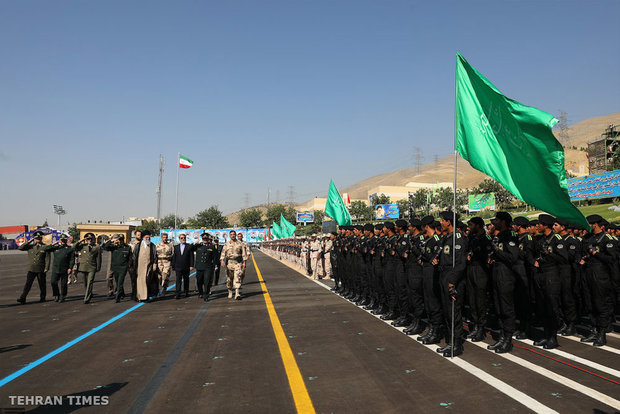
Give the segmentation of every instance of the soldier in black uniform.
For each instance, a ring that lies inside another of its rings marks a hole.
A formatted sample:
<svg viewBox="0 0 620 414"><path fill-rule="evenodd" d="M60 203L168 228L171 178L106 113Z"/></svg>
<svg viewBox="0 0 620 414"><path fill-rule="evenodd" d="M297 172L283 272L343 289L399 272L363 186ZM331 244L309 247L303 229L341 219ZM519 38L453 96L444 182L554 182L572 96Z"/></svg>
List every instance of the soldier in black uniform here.
<svg viewBox="0 0 620 414"><path fill-rule="evenodd" d="M451 210L440 213L442 229L446 234L443 240L443 247L438 258L434 259L433 264L438 265L439 273L439 280L444 323L448 326L448 334L446 338L446 345L437 349L444 357L457 356L463 354L463 339L464 333L463 328L462 313L465 291L465 275L468 247L466 237L454 228L454 214ZM451 343L452 335L454 339L454 348ZM460 216L456 214L457 222ZM450 332L453 326L455 332Z"/></svg>
<svg viewBox="0 0 620 414"><path fill-rule="evenodd" d="M395 286L397 266L400 261L396 248L398 237L395 233L395 226L393 222L385 222L383 230L387 237L386 243L385 258L386 262L383 275L384 277L384 287L386 294L386 304L389 311L381 316L381 320L394 320L399 318L399 315L397 311L397 299L395 290Z"/></svg>
<svg viewBox="0 0 620 414"><path fill-rule="evenodd" d="M516 217L513 221L513 229L517 233L519 249L519 257L513 269L517 275L515 287L515 310L518 321L517 330L514 337L519 340L526 339L531 337L532 306L534 299L530 293L534 291L531 288L534 283L533 276L534 263L536 255L536 248L534 240L528 230L530 226L529 220L524 217Z"/></svg>
<svg viewBox="0 0 620 414"><path fill-rule="evenodd" d="M561 236L553 232L553 226L555 219L551 216L547 214L539 214L539 222L543 229L543 233L537 247L538 256L534 266L538 269L535 277L538 291L537 302L544 304L544 338L534 342L534 345L541 346L546 349L552 349L558 347L557 336L560 318L561 288L561 283L559 271L559 265L568 263L568 254L567 249Z"/></svg>
<svg viewBox="0 0 620 414"><path fill-rule="evenodd" d="M423 280L422 266L420 261L422 254L422 246L424 242L424 236L422 232L422 225L420 220L416 218L411 218L408 229L409 235L409 248L406 259L407 283L407 290L411 323L403 332L408 335L418 335L423 331L424 326L421 320L424 312L424 303Z"/></svg>
<svg viewBox="0 0 620 414"><path fill-rule="evenodd" d="M362 299L357 304L365 307L371 304L372 281L373 277L372 258L371 254L372 244L371 238L374 236L374 226L371 224L365 224L363 227L363 233L360 244L361 246L363 262L363 270L360 275L361 277L361 281Z"/></svg>
<svg viewBox="0 0 620 414"><path fill-rule="evenodd" d="M409 305L407 271L406 266L407 254L410 249L410 245L408 231L408 223L404 220L396 220L395 225L396 233L397 237L395 245L396 254L395 281L394 288L396 299L397 307L400 317L391 323L394 327L406 327L410 325L412 321Z"/></svg>
<svg viewBox="0 0 620 414"><path fill-rule="evenodd" d="M49 247L48 251L53 252L53 258L51 284L53 294L55 302L64 302L67 295L67 287L69 274L71 273L75 260L75 256L73 247L67 245L68 235L62 234L59 240L50 246ZM58 282L60 282L60 289L59 291Z"/></svg>
<svg viewBox="0 0 620 414"><path fill-rule="evenodd" d="M20 245L18 249L24 251L28 251L27 272L27 276L23 291L17 301L23 305L35 279L37 279L40 290L40 302L45 302L46 292L46 274L49 269L50 263L49 246L44 245L42 241L43 235L42 231L35 231L32 239Z"/></svg>
<svg viewBox="0 0 620 414"><path fill-rule="evenodd" d="M466 291L468 300L472 326L468 338L474 342L478 342L484 340L486 336L486 329L488 309L489 275L490 270L488 260L488 256L491 249L491 238L485 231L484 221L479 217L474 217L468 221L469 229L469 250L467 258L468 262L466 278Z"/></svg>
<svg viewBox="0 0 620 414"><path fill-rule="evenodd" d="M211 241L210 235L204 232L201 236L202 241L192 244L192 251L196 254L194 262L194 267L196 271L196 277L198 293L200 298L204 299L205 302L208 301L212 284L212 279L215 273L215 267L219 254L216 247Z"/></svg>
<svg viewBox="0 0 620 414"><path fill-rule="evenodd" d="M575 282L575 278L573 265L575 260L580 261L581 257L577 258L578 248L578 241L571 235L567 232L568 221L556 217L554 225L554 232L562 237L568 256L568 261L558 266L560 275L561 287L561 307L563 323L558 332L563 336L575 335L576 331L575 324L577 316L573 287Z"/></svg>
<svg viewBox="0 0 620 414"><path fill-rule="evenodd" d="M495 307L502 331L499 339L495 344L489 345L486 349L493 350L497 353L504 353L512 351L512 336L516 330L516 316L514 303L516 280L517 276L513 269L519 256L518 238L512 228L512 218L509 213L500 211L492 221L498 233L497 239L493 239L491 253L489 257L489 261L492 267L492 284Z"/></svg>
<svg viewBox="0 0 620 414"><path fill-rule="evenodd" d="M388 311L386 300L384 281L385 252L386 248L386 238L383 233L383 224L377 224L374 229L376 240L371 251L372 256L373 272L374 277L377 302L377 308L371 311L372 314L377 315L381 315L387 313Z"/></svg>
<svg viewBox="0 0 620 414"><path fill-rule="evenodd" d="M424 242L421 246L422 254L421 260L422 264L423 280L424 303L427 316L429 320L429 328L425 334L416 339L424 344L436 344L440 342L442 337L442 330L441 328L443 320L440 295L439 276L437 269L433 263L437 258L442 247L442 237L435 232L435 222L433 216L428 215L421 219L422 224L425 237Z"/></svg>
<svg viewBox="0 0 620 414"><path fill-rule="evenodd" d="M129 269L133 267L134 254L131 247L125 243L124 235L120 234L116 234L102 246L103 249L111 252L110 262L110 268L116 285L115 302L118 303L125 297L124 286L125 277Z"/></svg>
<svg viewBox="0 0 620 414"><path fill-rule="evenodd" d="M215 287L219 282L220 268L220 257L222 249L222 246L219 245L219 239L217 236L213 238L213 247L215 255L215 265L213 278L212 285L213 286Z"/></svg>
<svg viewBox="0 0 620 414"><path fill-rule="evenodd" d="M589 215L587 219L593 231L585 241L584 258L579 262L585 266L585 275L589 288L589 292L591 296L592 314L595 326L589 335L580 341L584 342L593 342L593 346L602 346L606 344L606 330L613 319L614 294L612 276L612 267L619 261L616 256L617 242L613 237L604 232L604 219L599 215Z"/></svg>

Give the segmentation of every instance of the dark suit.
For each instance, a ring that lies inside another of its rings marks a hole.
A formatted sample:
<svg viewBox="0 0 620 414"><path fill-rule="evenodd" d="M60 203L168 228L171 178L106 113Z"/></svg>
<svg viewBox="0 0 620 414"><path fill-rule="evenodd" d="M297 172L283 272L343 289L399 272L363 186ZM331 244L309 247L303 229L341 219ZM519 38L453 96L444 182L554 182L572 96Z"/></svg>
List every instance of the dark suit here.
<svg viewBox="0 0 620 414"><path fill-rule="evenodd" d="M194 256L191 245L185 243L182 255L181 253L180 244L174 246L174 253L172 259L172 269L174 269L176 276L176 295L180 295L181 291L181 282L183 282L184 287L184 291L186 295L189 293L189 279L190 267L194 267Z"/></svg>

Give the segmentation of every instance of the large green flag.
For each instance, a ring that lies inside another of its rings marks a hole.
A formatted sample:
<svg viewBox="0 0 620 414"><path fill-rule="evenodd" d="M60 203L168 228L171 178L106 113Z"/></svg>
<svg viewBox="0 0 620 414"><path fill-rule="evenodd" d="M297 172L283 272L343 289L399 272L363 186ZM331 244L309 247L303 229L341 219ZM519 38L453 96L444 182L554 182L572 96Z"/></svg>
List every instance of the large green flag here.
<svg viewBox="0 0 620 414"><path fill-rule="evenodd" d="M351 216L342 199L332 179L331 181L325 208L325 214L330 217L336 221L338 225L351 225L352 223Z"/></svg>
<svg viewBox="0 0 620 414"><path fill-rule="evenodd" d="M558 121L552 115L535 108L527 106L504 96L497 88L467 62L461 55L457 53L456 81L455 150L475 168L488 175L500 183L517 198L550 214L590 228L583 214L572 203L568 195L563 148L553 135L552 128Z"/></svg>
<svg viewBox="0 0 620 414"><path fill-rule="evenodd" d="M275 239L277 239L282 238L281 229L279 225L274 221L272 223L272 234L273 234Z"/></svg>
<svg viewBox="0 0 620 414"><path fill-rule="evenodd" d="M285 237L284 238L293 236L296 229L296 226L286 220L282 213L281 214L280 221L280 225L282 232L282 237Z"/></svg>

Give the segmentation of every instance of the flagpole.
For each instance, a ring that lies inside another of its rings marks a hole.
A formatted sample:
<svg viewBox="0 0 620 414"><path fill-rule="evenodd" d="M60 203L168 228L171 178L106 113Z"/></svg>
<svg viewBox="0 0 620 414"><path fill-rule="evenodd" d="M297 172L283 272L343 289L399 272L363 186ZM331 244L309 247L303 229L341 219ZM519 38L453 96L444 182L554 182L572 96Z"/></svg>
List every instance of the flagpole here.
<svg viewBox="0 0 620 414"><path fill-rule="evenodd" d="M456 79L456 68L455 71L455 91L454 114L455 123L454 130L454 163L453 202L453 213L452 256L452 269L454 272L456 258L455 254L456 240L456 229L457 225L456 220L456 207L457 185L457 160L458 162L456 143L456 137L458 129L457 110L458 87L458 83ZM451 358L454 359L455 317L455 298L451 298ZM457 288L454 285L454 290ZM457 64L458 66L458 59Z"/></svg>
<svg viewBox="0 0 620 414"><path fill-rule="evenodd" d="M178 201L179 181L180 161L180 152L178 153L177 166L177 170L176 191L176 205L175 210L174 231L174 235L176 241L177 233L177 227L178 207Z"/></svg>

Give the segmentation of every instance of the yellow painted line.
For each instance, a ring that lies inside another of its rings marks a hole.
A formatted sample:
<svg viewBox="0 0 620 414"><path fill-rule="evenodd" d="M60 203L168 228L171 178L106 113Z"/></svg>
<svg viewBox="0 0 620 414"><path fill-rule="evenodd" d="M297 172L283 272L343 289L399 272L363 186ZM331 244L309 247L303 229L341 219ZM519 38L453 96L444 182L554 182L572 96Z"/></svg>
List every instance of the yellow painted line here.
<svg viewBox="0 0 620 414"><path fill-rule="evenodd" d="M275 309L264 280L252 253L252 258L261 286L267 309L282 359L295 404L298 413L307 414L311 414L316 413L296 361Z"/></svg>

